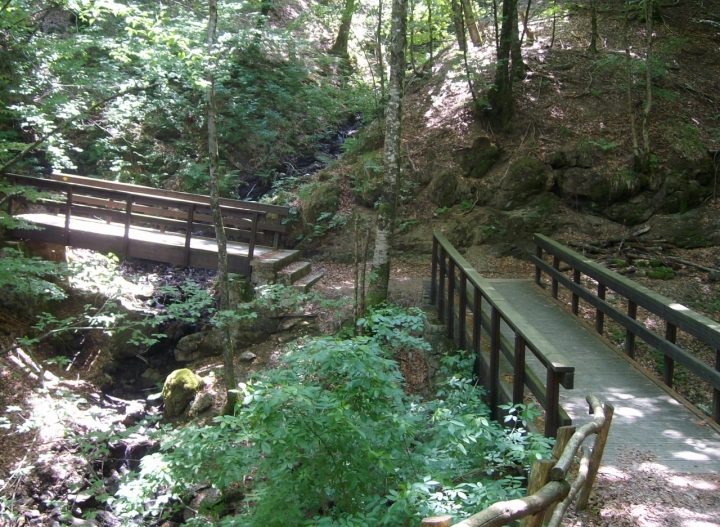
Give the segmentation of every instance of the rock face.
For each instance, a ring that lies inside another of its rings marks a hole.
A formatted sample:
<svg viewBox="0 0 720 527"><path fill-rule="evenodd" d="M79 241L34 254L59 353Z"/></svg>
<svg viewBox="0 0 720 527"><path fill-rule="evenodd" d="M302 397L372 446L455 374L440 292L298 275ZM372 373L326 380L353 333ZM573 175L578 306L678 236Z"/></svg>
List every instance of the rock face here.
<svg viewBox="0 0 720 527"><path fill-rule="evenodd" d="M498 160L501 152L497 146L486 135L476 138L471 147L460 150L456 156L456 160L468 178L479 179L484 177Z"/></svg>
<svg viewBox="0 0 720 527"><path fill-rule="evenodd" d="M214 328L213 329L193 334L182 338L178 343L175 352L175 360L183 362L187 362L213 356L218 356L222 354L222 337L220 329ZM278 330L280 318L270 318L262 312L256 312L257 316L253 318L245 318L233 323L231 327L231 334L236 350L265 341Z"/></svg>
<svg viewBox="0 0 720 527"><path fill-rule="evenodd" d="M505 210L514 210L524 205L533 197L538 194L551 189L553 185L553 175L547 166L534 157L523 157L513 161L504 176L500 181L489 205Z"/></svg>
<svg viewBox="0 0 720 527"><path fill-rule="evenodd" d="M162 394L163 399L167 416L174 417L181 415L200 389L201 389L204 383L200 377L190 370L185 368L185 369L176 370L168 376L163 387Z"/></svg>
<svg viewBox="0 0 720 527"><path fill-rule="evenodd" d="M316 185L305 195L300 197L302 215L303 219L306 224L315 224L320 214L328 212L333 213L338 209L339 202L338 200L341 189L337 184L330 182L321 182Z"/></svg>

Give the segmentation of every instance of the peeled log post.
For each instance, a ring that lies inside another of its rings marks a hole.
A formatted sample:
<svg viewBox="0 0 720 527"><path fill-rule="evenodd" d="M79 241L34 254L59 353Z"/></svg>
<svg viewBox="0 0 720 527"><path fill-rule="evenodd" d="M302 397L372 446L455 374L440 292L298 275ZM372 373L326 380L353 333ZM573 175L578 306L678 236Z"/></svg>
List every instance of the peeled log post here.
<svg viewBox="0 0 720 527"><path fill-rule="evenodd" d="M451 516L447 515L432 517L423 519L421 523L421 527L450 527L451 523Z"/></svg>
<svg viewBox="0 0 720 527"><path fill-rule="evenodd" d="M525 498L497 503L477 514L472 516L457 524L453 527L501 527L512 521L544 510L549 506L563 499L569 494L570 484L565 481L551 481L536 493Z"/></svg>
<svg viewBox="0 0 720 527"><path fill-rule="evenodd" d="M580 448L582 455L578 474L572 485L568 496L558 505L553 514L551 519L548 523L548 527L560 527L563 518L574 498L587 482L587 477L590 464L591 452L588 446L584 445Z"/></svg>
<svg viewBox="0 0 720 527"><path fill-rule="evenodd" d="M547 483L550 470L555 464L555 460L549 459L542 459L533 461L531 468L526 495L531 496L535 494ZM535 515L527 516L522 520L521 527L542 527L542 523L544 516L544 510L540 513Z"/></svg>
<svg viewBox="0 0 720 527"><path fill-rule="evenodd" d="M555 467L551 468L550 479L554 481L564 480L576 453L579 447L588 436L603 428L605 421L605 416L602 404L596 396L589 395L585 398L590 405L595 418L594 421L581 426L571 438L558 461Z"/></svg>

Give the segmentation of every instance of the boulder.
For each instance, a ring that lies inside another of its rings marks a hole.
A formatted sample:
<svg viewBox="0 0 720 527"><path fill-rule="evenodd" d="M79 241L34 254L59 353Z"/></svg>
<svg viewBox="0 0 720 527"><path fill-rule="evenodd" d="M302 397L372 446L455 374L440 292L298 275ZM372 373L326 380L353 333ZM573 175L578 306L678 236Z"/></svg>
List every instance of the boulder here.
<svg viewBox="0 0 720 527"><path fill-rule="evenodd" d="M150 388L155 386L164 382L165 377L153 368L147 368L141 375L139 379L140 385L144 388Z"/></svg>
<svg viewBox="0 0 720 527"><path fill-rule="evenodd" d="M497 189L489 203L494 207L506 210L516 209L524 205L534 196L551 189L553 185L553 174L544 163L533 157L523 157L512 161L510 167L500 181Z"/></svg>
<svg viewBox="0 0 720 527"><path fill-rule="evenodd" d="M200 377L190 370L186 368L173 371L167 378L163 387L162 395L165 406L165 410L168 417L175 417L181 415L200 389L204 386L204 381Z"/></svg>
<svg viewBox="0 0 720 527"><path fill-rule="evenodd" d="M200 392L196 395L191 404L188 414L190 417L194 417L198 415L212 407L213 401L212 394L206 391Z"/></svg>
<svg viewBox="0 0 720 527"><path fill-rule="evenodd" d="M456 191L458 184L458 179L455 173L449 169L436 175L428 186L428 198L431 202L439 207L451 207L457 203L458 199L456 195Z"/></svg>
<svg viewBox="0 0 720 527"><path fill-rule="evenodd" d="M456 155L456 159L466 175L471 178L478 179L483 178L490 170L499 158L501 151L487 136L481 136L476 139L470 148L461 149Z"/></svg>
<svg viewBox="0 0 720 527"><path fill-rule="evenodd" d="M234 346L236 350L242 349L250 345L263 342L279 329L280 318L270 318L260 310L254 318L244 318L232 323L231 328L231 334ZM222 355L222 332L216 328L183 337L178 343L174 353L176 361L186 362L208 357Z"/></svg>
<svg viewBox="0 0 720 527"><path fill-rule="evenodd" d="M338 210L339 202L339 197L341 190L339 185L333 182L321 182L311 187L300 195L300 207L303 220L305 224L315 224L322 213L333 213Z"/></svg>

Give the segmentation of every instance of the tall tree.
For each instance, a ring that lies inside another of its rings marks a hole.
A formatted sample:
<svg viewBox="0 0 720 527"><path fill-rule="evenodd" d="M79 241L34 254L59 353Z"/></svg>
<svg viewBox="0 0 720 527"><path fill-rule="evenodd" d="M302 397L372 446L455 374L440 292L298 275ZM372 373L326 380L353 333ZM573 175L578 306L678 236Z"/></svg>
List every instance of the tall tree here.
<svg viewBox="0 0 720 527"><path fill-rule="evenodd" d="M475 47L478 47L482 45L482 40L476 22L476 17L470 0L460 0L464 17L465 25L466 25L472 42Z"/></svg>
<svg viewBox="0 0 720 527"><path fill-rule="evenodd" d="M507 129L514 112L512 96L513 77L511 73L511 59L512 31L514 26L517 32L517 22L513 23L512 18L517 16L517 0L504 0L502 10L502 24L498 46L498 53L494 84L488 92L488 101L491 106L491 112L494 123L502 129Z"/></svg>
<svg viewBox="0 0 720 527"><path fill-rule="evenodd" d="M390 250L394 236L394 228L401 169L401 124L404 89L407 12L407 0L392 0L390 47L390 75L388 85L388 98L386 112L386 122L384 152L384 168L383 189L378 212L372 270L368 292L367 306L375 305L387 299L390 269Z"/></svg>
<svg viewBox="0 0 720 527"><path fill-rule="evenodd" d="M355 10L356 0L345 0L345 3L337 36L330 51L331 54L345 59L349 59L348 46L350 32L353 16Z"/></svg>
<svg viewBox="0 0 720 527"><path fill-rule="evenodd" d="M227 240L220 207L220 199L218 163L218 140L216 126L216 119L214 69L216 63L214 51L217 22L217 0L209 0L209 18L206 43L208 56L207 85L207 123L209 158L209 179L211 212L215 231L218 250L218 263L217 292L219 319L222 338L225 386L227 398L223 413L232 414L237 400L234 369L233 352L233 345L227 315L230 309L228 285L227 252Z"/></svg>

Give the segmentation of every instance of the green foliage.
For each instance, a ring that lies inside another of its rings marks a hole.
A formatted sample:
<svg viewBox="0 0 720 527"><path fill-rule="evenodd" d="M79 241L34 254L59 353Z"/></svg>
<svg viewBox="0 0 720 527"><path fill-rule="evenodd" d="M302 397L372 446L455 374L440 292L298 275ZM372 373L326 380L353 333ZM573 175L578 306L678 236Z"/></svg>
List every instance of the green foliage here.
<svg viewBox="0 0 720 527"><path fill-rule="evenodd" d="M160 452L143 458L139 475L128 474L116 496L107 500L115 512L134 522L163 513L193 485L201 481L226 492L239 486L246 498L236 516L223 517L221 525L399 525L416 522L423 516L444 513L464 517L497 500L522 496L517 467L526 467L534 458L548 454L549 442L523 431L522 420L532 418L533 408L515 409L513 427L507 430L489 420L487 407L481 402L480 391L469 376L474 358L461 354L443 359L444 382L436 399L424 403L405 395L397 363L390 357L400 348L419 352L428 346L416 336L422 327L422 313L383 305L362 321L369 336L343 340L324 338L311 340L290 349L278 369L267 371L239 386L243 398L234 416L217 417L213 426L191 426L166 434ZM200 512L213 516L212 509Z"/></svg>
<svg viewBox="0 0 720 527"><path fill-rule="evenodd" d="M605 153L620 145L616 142L607 142L603 137L596 142L594 141L588 141L589 144L595 146Z"/></svg>
<svg viewBox="0 0 720 527"><path fill-rule="evenodd" d="M65 299L67 295L65 289L59 285L68 274L67 266L44 260L37 257L28 258L18 251L10 248L0 249L0 290L18 297L35 298L41 301Z"/></svg>

